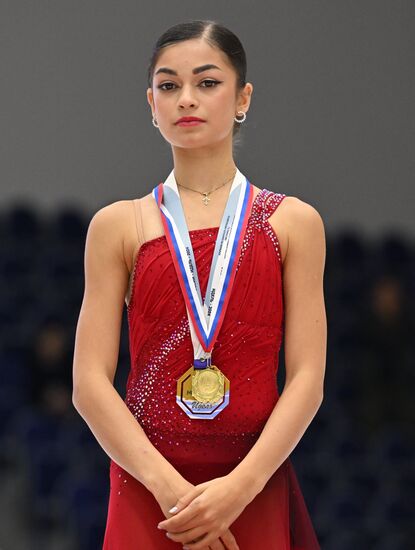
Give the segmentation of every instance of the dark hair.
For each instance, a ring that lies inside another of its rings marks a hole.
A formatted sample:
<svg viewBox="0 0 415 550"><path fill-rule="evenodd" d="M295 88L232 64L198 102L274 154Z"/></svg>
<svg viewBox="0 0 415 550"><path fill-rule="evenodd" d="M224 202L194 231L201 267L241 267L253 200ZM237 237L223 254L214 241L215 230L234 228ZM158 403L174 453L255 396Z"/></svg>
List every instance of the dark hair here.
<svg viewBox="0 0 415 550"><path fill-rule="evenodd" d="M246 72L247 68L246 55L243 47L239 39L234 33L224 26L215 21L207 20L193 20L191 21L177 24L167 29L156 42L147 72L148 86L152 88L154 69L162 49L168 46L182 41L199 38L203 38L211 45L218 48L226 54L237 75L237 79L236 83L237 91L243 89L246 83ZM239 132L241 124L234 121L233 132L233 137Z"/></svg>

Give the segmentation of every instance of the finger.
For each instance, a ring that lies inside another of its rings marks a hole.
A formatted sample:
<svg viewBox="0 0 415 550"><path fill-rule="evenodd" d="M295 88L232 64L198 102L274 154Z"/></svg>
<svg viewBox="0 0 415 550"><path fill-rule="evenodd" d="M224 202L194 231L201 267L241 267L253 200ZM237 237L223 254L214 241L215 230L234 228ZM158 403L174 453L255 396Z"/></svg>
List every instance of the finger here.
<svg viewBox="0 0 415 550"><path fill-rule="evenodd" d="M218 539L218 533L216 532L215 534L211 533L207 534L203 539L198 542L193 542L195 543L190 542L185 544L184 548L188 549L189 550L202 550L203 546L209 545L209 546Z"/></svg>
<svg viewBox="0 0 415 550"><path fill-rule="evenodd" d="M210 544L210 548L213 550L226 550L226 547L225 547L220 539L216 539L218 540L211 543Z"/></svg>
<svg viewBox="0 0 415 550"><path fill-rule="evenodd" d="M166 535L169 539L179 543L186 544L194 542L195 543L200 541L206 534L206 528L200 527L195 527L195 528L187 530L181 533L167 532Z"/></svg>
<svg viewBox="0 0 415 550"><path fill-rule="evenodd" d="M198 485L190 490L187 494L182 497L177 501L176 506L169 510L169 513L175 514L172 517L162 521L158 524L158 528L172 531L177 530L177 528L182 522L183 516L187 522L187 518L193 516L193 510L187 515L182 514L181 519L177 522L175 521L176 517L179 517L180 513L185 511L193 502L205 489Z"/></svg>
<svg viewBox="0 0 415 550"><path fill-rule="evenodd" d="M176 514L187 506L198 496L206 490L203 483L191 488L188 493L179 498L176 504L173 508L168 511L175 514Z"/></svg>
<svg viewBox="0 0 415 550"><path fill-rule="evenodd" d="M239 550L239 547L234 536L229 529L225 532L225 533L221 535L221 538L225 545L226 550Z"/></svg>
<svg viewBox="0 0 415 550"><path fill-rule="evenodd" d="M188 524L193 519L199 514L201 508L201 502L197 498L188 504L186 508L180 511L176 514L170 518L159 523L158 526L159 529L164 529L169 532L180 532L182 531L193 526Z"/></svg>

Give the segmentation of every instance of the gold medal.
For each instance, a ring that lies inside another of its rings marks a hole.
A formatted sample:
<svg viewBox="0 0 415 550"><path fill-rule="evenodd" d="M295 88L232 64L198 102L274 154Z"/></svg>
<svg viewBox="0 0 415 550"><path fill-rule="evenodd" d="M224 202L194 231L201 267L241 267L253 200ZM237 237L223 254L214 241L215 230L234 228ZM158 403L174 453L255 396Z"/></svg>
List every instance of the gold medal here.
<svg viewBox="0 0 415 550"><path fill-rule="evenodd" d="M212 419L224 409L229 404L230 394L230 380L214 365L201 369L196 369L193 364L177 381L177 394L176 399L177 403L190 418L198 419Z"/></svg>
<svg viewBox="0 0 415 550"><path fill-rule="evenodd" d="M211 365L204 369L194 369L192 376L192 394L195 399L200 402L207 403L207 402L214 403L222 399L225 392L225 378L222 372L214 365Z"/></svg>

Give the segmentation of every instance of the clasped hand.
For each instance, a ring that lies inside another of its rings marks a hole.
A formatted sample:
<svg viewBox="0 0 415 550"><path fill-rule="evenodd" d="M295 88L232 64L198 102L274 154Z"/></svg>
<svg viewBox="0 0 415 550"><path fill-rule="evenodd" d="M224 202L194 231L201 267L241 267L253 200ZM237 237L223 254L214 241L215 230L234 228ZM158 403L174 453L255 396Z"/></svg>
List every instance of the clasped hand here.
<svg viewBox="0 0 415 550"><path fill-rule="evenodd" d="M240 550L235 539L228 529L250 501L245 492L232 481L228 476L224 476L210 480L195 486L177 501L175 515L159 523L158 527L167 531L166 535L172 540L184 544L191 550L203 550L211 543L221 537L228 550Z"/></svg>

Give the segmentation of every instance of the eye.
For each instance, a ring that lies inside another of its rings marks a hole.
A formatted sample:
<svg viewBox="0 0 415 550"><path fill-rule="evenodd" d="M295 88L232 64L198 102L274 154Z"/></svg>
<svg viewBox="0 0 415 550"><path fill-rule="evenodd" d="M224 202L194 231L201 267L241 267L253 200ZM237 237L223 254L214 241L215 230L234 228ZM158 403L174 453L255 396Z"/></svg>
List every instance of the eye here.
<svg viewBox="0 0 415 550"><path fill-rule="evenodd" d="M217 84L221 84L219 83L221 82L217 81L211 79L207 79L203 81L202 82L201 84L208 82L214 84L214 86L203 86L206 87L210 88L212 87L216 87Z"/></svg>
<svg viewBox="0 0 415 550"><path fill-rule="evenodd" d="M206 79L201 82L201 86L203 83L209 83L213 85L206 86L202 86L203 87L212 88L221 83L220 81L216 81L211 79ZM166 82L162 84L157 86L157 88L166 91L172 90L174 88L164 88L164 86L175 86L175 84L171 82Z"/></svg>
<svg viewBox="0 0 415 550"><path fill-rule="evenodd" d="M157 88L162 90L167 91L164 87L164 86L173 85L173 86L175 85L171 82L167 82L157 86ZM167 89L170 90L171 90L171 88Z"/></svg>

